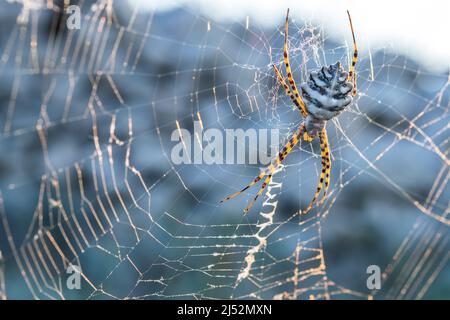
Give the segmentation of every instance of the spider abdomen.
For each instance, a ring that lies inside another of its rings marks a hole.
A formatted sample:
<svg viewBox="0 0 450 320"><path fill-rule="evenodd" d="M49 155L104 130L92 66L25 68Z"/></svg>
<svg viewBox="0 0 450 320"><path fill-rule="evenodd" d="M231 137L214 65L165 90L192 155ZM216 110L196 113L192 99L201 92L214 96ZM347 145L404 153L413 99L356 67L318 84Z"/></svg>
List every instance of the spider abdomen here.
<svg viewBox="0 0 450 320"><path fill-rule="evenodd" d="M318 71L314 71L310 73L308 81L301 86L302 94L303 99L311 121L315 123L324 122L333 118L343 111L352 101L351 93L353 89L352 83L348 81L348 73L343 70L339 61L336 64L323 67Z"/></svg>

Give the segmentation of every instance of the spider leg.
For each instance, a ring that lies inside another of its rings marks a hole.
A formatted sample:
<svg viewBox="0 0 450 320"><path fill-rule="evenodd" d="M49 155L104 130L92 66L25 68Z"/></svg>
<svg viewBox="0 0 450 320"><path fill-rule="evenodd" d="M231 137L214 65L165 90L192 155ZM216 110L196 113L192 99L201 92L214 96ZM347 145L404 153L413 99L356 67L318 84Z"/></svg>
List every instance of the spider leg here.
<svg viewBox="0 0 450 320"><path fill-rule="evenodd" d="M325 199L328 190L330 179L331 164L329 147L326 129L324 128L320 134L321 140L322 140L321 145L322 143L324 147L325 157L326 166L325 169L326 169L325 180L324 192L322 197L318 205L322 204Z"/></svg>
<svg viewBox="0 0 450 320"><path fill-rule="evenodd" d="M357 61L358 55L358 50L354 33L353 25L349 11L347 10L350 26L352 34L354 50L352 61L348 76L348 81L352 80L354 89L353 90L352 95L355 96L357 92L356 87L356 79L355 66Z"/></svg>
<svg viewBox="0 0 450 320"><path fill-rule="evenodd" d="M305 106L301 98L300 99L296 99L294 96L294 95L289 88L289 87L283 78L281 74L275 65L273 65L273 67L277 75L279 81L282 85L284 88L286 92L290 97L293 102L297 107L303 116L306 117L307 115L306 107Z"/></svg>
<svg viewBox="0 0 450 320"><path fill-rule="evenodd" d="M325 179L326 182L329 178L329 171L327 174L328 163L329 162L328 157L328 149L326 141L326 139L324 139L323 132L325 132L325 127L321 133L319 133L320 146L321 150L321 160L322 168L319 182L316 188L316 191L314 196L312 200L308 206L302 213L302 214L306 214L307 213L311 210L319 195L322 189L324 182ZM320 204L323 200L324 195L320 202ZM326 181L325 178L326 174L327 175L327 179ZM326 190L328 187L328 182L325 183L327 183Z"/></svg>
<svg viewBox="0 0 450 320"><path fill-rule="evenodd" d="M257 194L253 200L249 205L244 211L244 215L248 212L270 181L274 172L277 168L282 162L288 154L292 151L294 146L299 142L306 126L302 125L301 126L298 131L294 134L292 136L270 165L258 176L248 185L241 190L226 198L220 201L220 203L227 201L231 199L240 194L252 186L266 176L267 177L259 189Z"/></svg>
<svg viewBox="0 0 450 320"><path fill-rule="evenodd" d="M301 140L302 133L304 132L304 125L302 125L296 134L291 137L288 142L279 153L277 157L273 163L269 166L270 173L265 180L261 186L258 192L253 200L245 210L244 208L244 214L248 213L251 208L257 199L262 193L265 188L269 183L272 177L273 173L276 169L282 162L288 154L292 151L294 146Z"/></svg>
<svg viewBox="0 0 450 320"><path fill-rule="evenodd" d="M305 126L303 123L295 134L293 134L289 140L283 148L278 154L277 158L275 160L275 164L270 165L273 166L275 171L278 166L284 159L292 150L295 145L301 140L302 135L305 131Z"/></svg>
<svg viewBox="0 0 450 320"><path fill-rule="evenodd" d="M231 195L220 201L220 203L222 203L231 199L237 196L242 193L249 188L258 182L267 175L267 170L263 170L265 171L262 171L260 175L259 175L249 184L245 187L239 191Z"/></svg>
<svg viewBox="0 0 450 320"><path fill-rule="evenodd" d="M288 8L285 23L285 27L284 48L284 63L285 63L288 80L289 83L296 99L298 104L303 107L302 108L302 115L306 118L307 112L303 102L301 98L293 77L289 59L288 50L287 37L288 39L288 24L289 10Z"/></svg>
<svg viewBox="0 0 450 320"><path fill-rule="evenodd" d="M244 210L244 215L248 213L248 212L256 201L257 199L262 193L265 188L269 183L272 177L272 174L269 174L263 183L258 192L250 204Z"/></svg>

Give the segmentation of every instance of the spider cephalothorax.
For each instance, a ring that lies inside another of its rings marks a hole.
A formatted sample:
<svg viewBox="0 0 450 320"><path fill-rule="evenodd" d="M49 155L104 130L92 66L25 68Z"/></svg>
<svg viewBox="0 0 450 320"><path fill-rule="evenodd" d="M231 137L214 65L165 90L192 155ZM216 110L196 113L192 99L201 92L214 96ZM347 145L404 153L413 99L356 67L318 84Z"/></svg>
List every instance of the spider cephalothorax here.
<svg viewBox="0 0 450 320"><path fill-rule="evenodd" d="M342 67L339 61L336 64L321 68L320 70L311 72L309 76L309 80L301 86L302 97L308 114L305 120L305 128L309 136L313 137L323 130L325 123L338 115L352 102L352 98L351 93L353 89L353 84L348 79L348 73Z"/></svg>
<svg viewBox="0 0 450 320"><path fill-rule="evenodd" d="M226 201L240 194L264 178L264 182L253 200L243 212L247 213L270 181L276 169L299 141L303 138L308 141L312 141L315 137L319 138L322 162L322 168L319 182L312 200L304 213L308 212L312 207L324 186L323 196L319 203L325 199L329 185L331 166L330 154L325 126L327 122L341 113L352 101L352 96L356 95L356 80L355 67L357 60L358 52L351 19L349 12L347 11L353 39L354 52L349 72L345 72L339 62L322 68L318 71L311 72L308 81L301 85L301 97L294 80L289 60L288 49L288 9L285 24L284 51L284 60L289 86L275 65L273 67L280 83L305 119L297 130L291 137L269 166L264 170L248 185L239 191L221 201Z"/></svg>

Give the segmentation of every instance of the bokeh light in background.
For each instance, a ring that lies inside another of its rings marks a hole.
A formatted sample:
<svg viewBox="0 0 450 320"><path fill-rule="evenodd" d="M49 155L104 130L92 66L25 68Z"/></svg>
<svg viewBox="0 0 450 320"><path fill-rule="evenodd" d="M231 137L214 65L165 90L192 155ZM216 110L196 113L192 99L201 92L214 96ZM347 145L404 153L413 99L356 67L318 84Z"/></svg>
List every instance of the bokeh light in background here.
<svg viewBox="0 0 450 320"><path fill-rule="evenodd" d="M341 22L346 20L346 10L350 10L358 28L358 38L361 51L366 54L371 49L374 53L378 50L389 50L398 54L403 54L415 60L422 65L435 71L448 72L450 64L450 43L441 40L446 38L450 29L450 22L447 15L450 10L450 2L443 0L430 3L416 0L410 1L394 1L384 0L375 2L365 1L336 1L330 0L308 1L260 1L256 0L244 1L234 0L213 2L205 0L184 1L180 0L171 0L167 1L130 1L130 4L158 12L173 10L180 7L187 6L199 13L218 21L237 22L243 22L249 17L251 22L270 28L281 23L284 18L280 13L290 7L292 19L305 20L321 27L332 40L340 44L346 41L351 45L351 38L348 32L348 25Z"/></svg>
<svg viewBox="0 0 450 320"><path fill-rule="evenodd" d="M0 1L0 140L0 298L64 299L265 298L323 299L344 298L407 299L450 298L449 167L449 71L450 58L448 3L444 1L428 5L416 2L342 2L320 1L303 2L209 1L106 1L69 2L81 6L81 30L67 30L63 1ZM282 63L283 22L287 7L291 7L290 54L297 82L304 80L310 70L339 60L346 66L351 52L351 36L345 10L351 11L361 56L357 66L359 95L348 111L327 125L333 162L331 191L324 204L306 216L298 215L311 198L320 170L318 143L304 143L288 157L284 168L273 180L283 185L276 195L278 202L272 222L260 213L267 196L260 200L246 217L241 212L257 191L251 189L239 198L221 205L217 201L243 186L258 173L258 165L174 165L169 157L174 143L169 137L178 126L192 131L194 121L201 119L205 128L281 129L286 135L300 124L298 112L278 85L270 63ZM369 290L366 285L368 265L378 265L383 272L381 290ZM81 290L70 290L66 285L68 265L77 265L82 269Z"/></svg>

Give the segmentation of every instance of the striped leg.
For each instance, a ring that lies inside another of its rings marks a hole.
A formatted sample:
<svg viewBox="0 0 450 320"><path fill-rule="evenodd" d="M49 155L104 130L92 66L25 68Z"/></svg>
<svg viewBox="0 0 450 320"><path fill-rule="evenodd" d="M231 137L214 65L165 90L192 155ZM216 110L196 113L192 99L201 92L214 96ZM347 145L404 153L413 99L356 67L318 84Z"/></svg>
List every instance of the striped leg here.
<svg viewBox="0 0 450 320"><path fill-rule="evenodd" d="M284 63L285 63L288 80L289 83L296 99L299 105L302 106L303 104L302 110L302 114L306 117L307 113L303 103L302 101L293 77L289 59L288 50L287 37L288 39L288 22L289 10L288 8L285 23L285 28L284 49Z"/></svg>
<svg viewBox="0 0 450 320"><path fill-rule="evenodd" d="M239 191L231 195L220 201L220 203L222 203L231 199L237 196L245 191L258 182L267 175L267 170L263 170L260 175L255 178L251 183Z"/></svg>
<svg viewBox="0 0 450 320"><path fill-rule="evenodd" d="M272 163L258 176L248 185L241 190L219 202L221 203L233 198L246 190L252 186L266 176L267 177L261 186L257 194L253 200L249 205L244 211L244 215L248 212L261 194L270 181L274 172L277 168L282 162L285 158L292 150L295 145L299 142L304 131L304 125L302 125L296 133L291 137L287 143L279 153Z"/></svg>
<svg viewBox="0 0 450 320"><path fill-rule="evenodd" d="M283 78L281 74L275 65L273 65L273 67L275 71L280 82L284 88L286 92L290 97L293 102L297 107L303 116L304 117L308 116L307 115L306 107L305 106L301 98L297 99L294 96L289 87Z"/></svg>
<svg viewBox="0 0 450 320"><path fill-rule="evenodd" d="M269 183L272 177L272 174L269 174L263 183L261 187L256 195L250 204L244 210L244 215L246 215L258 198L262 193L265 188Z"/></svg>
<svg viewBox="0 0 450 320"><path fill-rule="evenodd" d="M292 150L295 145L299 142L302 136L302 135L305 131L305 126L302 124L296 133L292 135L288 142L279 153L276 159L275 158L275 163L270 166L274 166L274 171L278 166Z"/></svg>
<svg viewBox="0 0 450 320"><path fill-rule="evenodd" d="M325 184L323 196L319 202L319 205L322 204L325 199L329 186L330 178L331 164L329 146L326 129L324 128L321 133L320 135L321 139L321 144L323 144L325 153L325 159L326 163L325 170L326 168L325 177Z"/></svg>
<svg viewBox="0 0 450 320"><path fill-rule="evenodd" d="M306 209L302 213L302 214L306 214L307 213L311 210L321 191L324 183L325 178L326 174L329 178L329 173L327 174L328 155L328 150L326 142L326 135L324 140L323 132L325 132L324 128L323 131L319 134L321 153L321 160L322 168L319 182L317 186L315 194L312 200ZM321 202L324 201L322 197Z"/></svg>
<svg viewBox="0 0 450 320"><path fill-rule="evenodd" d="M355 68L358 56L358 51L354 33L353 25L349 11L347 10L350 25L352 34L354 49L353 58L352 56L352 61L348 76L348 81L352 80L353 82L354 89L352 93L353 96L355 96L357 92L356 87L356 79Z"/></svg>

